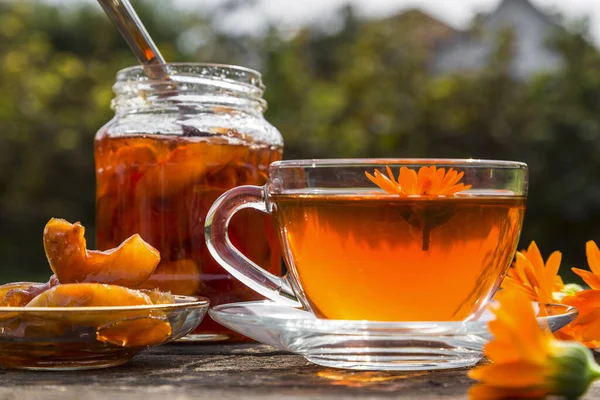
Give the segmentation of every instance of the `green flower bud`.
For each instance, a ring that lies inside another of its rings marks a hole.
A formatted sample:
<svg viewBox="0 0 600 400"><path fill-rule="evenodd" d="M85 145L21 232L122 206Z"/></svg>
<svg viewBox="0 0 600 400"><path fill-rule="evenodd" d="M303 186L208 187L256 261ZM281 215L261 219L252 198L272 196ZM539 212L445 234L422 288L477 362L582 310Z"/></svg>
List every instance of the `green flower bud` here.
<svg viewBox="0 0 600 400"><path fill-rule="evenodd" d="M600 367L596 363L590 350L578 342L554 341L552 344L552 359L551 361L554 365L554 371L550 381L553 383L552 393L559 396L563 396L569 399L577 399L586 392L591 383L600 377Z"/></svg>
<svg viewBox="0 0 600 400"><path fill-rule="evenodd" d="M576 294L576 293L584 290L582 286L578 284L572 283L570 283L565 285L561 292L568 296L571 296Z"/></svg>

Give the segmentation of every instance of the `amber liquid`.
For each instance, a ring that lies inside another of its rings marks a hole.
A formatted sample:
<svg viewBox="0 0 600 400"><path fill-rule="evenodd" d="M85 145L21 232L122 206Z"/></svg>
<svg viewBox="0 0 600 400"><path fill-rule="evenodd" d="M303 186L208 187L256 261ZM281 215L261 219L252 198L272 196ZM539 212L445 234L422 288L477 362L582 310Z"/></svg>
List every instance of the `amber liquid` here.
<svg viewBox="0 0 600 400"><path fill-rule="evenodd" d="M271 162L281 159L281 148L257 147L208 142L201 138L146 136L137 136L113 138L100 136L95 142L95 153L97 173L97 247L101 250L115 247L135 232L161 252L161 263L147 285L177 294L209 297L212 306L225 303L262 299L257 294L235 279L213 260L206 247L204 236L204 223L206 215L213 202L228 189L241 185L265 185L267 178L267 167ZM276 235L269 216L250 210L243 210L235 215L229 227L230 238L234 245L253 261L274 274L281 275L281 259ZM207 316L195 333L222 334L231 338L240 338L214 322Z"/></svg>
<svg viewBox="0 0 600 400"><path fill-rule="evenodd" d="M442 321L467 319L480 309L499 284L514 255L525 210L525 199L517 197L484 196L429 199L392 198L388 195L352 195L295 194L273 196L274 208L286 261L303 290L311 308L321 318L354 320L361 319L385 321Z"/></svg>

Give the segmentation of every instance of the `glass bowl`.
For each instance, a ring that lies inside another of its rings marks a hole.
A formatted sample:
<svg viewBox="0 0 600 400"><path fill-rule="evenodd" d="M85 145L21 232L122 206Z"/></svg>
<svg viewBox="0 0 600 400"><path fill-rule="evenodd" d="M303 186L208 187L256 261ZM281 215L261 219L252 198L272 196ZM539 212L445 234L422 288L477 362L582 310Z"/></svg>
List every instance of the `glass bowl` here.
<svg viewBox="0 0 600 400"><path fill-rule="evenodd" d="M205 316L209 306L209 300L201 297L175 296L175 303L155 305L107 307L0 307L0 365L6 368L13 368L35 370L77 370L103 368L123 364L145 349L179 339L197 327Z"/></svg>

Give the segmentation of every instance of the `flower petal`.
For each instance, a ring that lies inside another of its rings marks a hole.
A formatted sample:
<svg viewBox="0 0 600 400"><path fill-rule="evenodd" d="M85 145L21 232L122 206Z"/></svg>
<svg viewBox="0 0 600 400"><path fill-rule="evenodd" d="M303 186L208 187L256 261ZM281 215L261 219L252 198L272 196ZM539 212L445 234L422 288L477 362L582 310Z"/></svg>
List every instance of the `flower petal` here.
<svg viewBox="0 0 600 400"><path fill-rule="evenodd" d="M528 247L526 251L522 251L531 262L534 263L534 261L538 263L538 266L542 266L544 265L543 258L539 249L535 241L532 241Z"/></svg>
<svg viewBox="0 0 600 400"><path fill-rule="evenodd" d="M554 279L557 275L559 270L562 258L562 254L558 251L556 251L551 254L547 260L542 277L543 277L540 288L544 302L548 303L552 302L555 283L555 279Z"/></svg>
<svg viewBox="0 0 600 400"><path fill-rule="evenodd" d="M527 284L531 287L537 287L539 284L537 277L534 272L534 268L530 261L523 252L517 252L515 256L515 261L514 266L517 271L519 276L524 284Z"/></svg>
<svg viewBox="0 0 600 400"><path fill-rule="evenodd" d="M518 361L522 359L522 354L520 353L518 348L511 343L507 341L500 341L495 334L495 340L491 341L486 345L485 352L486 357L493 358L495 363L507 363L514 362Z"/></svg>
<svg viewBox="0 0 600 400"><path fill-rule="evenodd" d="M600 250L594 241L588 241L586 244L586 254L589 266L591 271L595 273L600 275Z"/></svg>
<svg viewBox="0 0 600 400"><path fill-rule="evenodd" d="M559 292L563 290L565 287L565 285L561 277L561 276L558 275L554 277L553 284L554 289L552 289L556 292Z"/></svg>
<svg viewBox="0 0 600 400"><path fill-rule="evenodd" d="M575 307L579 312L579 316L576 321L577 323L588 314L595 310L600 308L600 290L587 290L576 293L575 295L562 298L562 303L568 305Z"/></svg>
<svg viewBox="0 0 600 400"><path fill-rule="evenodd" d="M427 167L424 166L419 169L417 176L417 188L418 194L426 194L427 191L431 183L431 178L435 172L435 166Z"/></svg>
<svg viewBox="0 0 600 400"><path fill-rule="evenodd" d="M494 339L491 343L497 341L509 343L516 347L522 356L522 359L531 363L543 363L549 351L548 344L551 338L551 334L541 329L538 324L532 307L528 303L528 299L522 291L512 290L504 290L495 297L501 306L491 311L496 315L496 319L488 323L490 332L494 335ZM490 360L495 361L494 354L487 354L487 347L483 349Z"/></svg>
<svg viewBox="0 0 600 400"><path fill-rule="evenodd" d="M459 184L454 186L447 191L449 193L447 194L452 194L468 190L473 186L470 185Z"/></svg>
<svg viewBox="0 0 600 400"><path fill-rule="evenodd" d="M547 260L545 266L547 274L551 279L548 283L549 285L553 284L554 276L558 274L562 258L561 252L555 250L550 256Z"/></svg>
<svg viewBox="0 0 600 400"><path fill-rule="evenodd" d="M366 177L382 189L388 193L393 194L397 194L401 193L401 191L397 184L382 174L379 170L374 170L374 176L365 171Z"/></svg>
<svg viewBox="0 0 600 400"><path fill-rule="evenodd" d="M463 178L464 174L464 172L459 172L461 173L458 173L451 183L451 185L455 185L456 184Z"/></svg>
<svg viewBox="0 0 600 400"><path fill-rule="evenodd" d="M593 273L589 271L576 268L572 268L571 270L576 274L582 278L586 284L590 286L593 289L600 289L600 275L596 275Z"/></svg>
<svg viewBox="0 0 600 400"><path fill-rule="evenodd" d="M393 173L390 167L386 165L386 170L388 174L390 180L395 183L395 178Z"/></svg>
<svg viewBox="0 0 600 400"><path fill-rule="evenodd" d="M469 377L483 382L488 385L506 388L519 388L542 387L546 386L550 365L531 364L522 362L512 362L514 363L492 364L486 365L473 369L468 373Z"/></svg>
<svg viewBox="0 0 600 400"><path fill-rule="evenodd" d="M430 192L430 194L438 194L442 188L443 188L441 184L445 175L445 169L443 168L438 168L433 176Z"/></svg>
<svg viewBox="0 0 600 400"><path fill-rule="evenodd" d="M537 301L537 294L534 289L529 286L524 284L520 281L511 277L506 277L502 284L502 288L507 289L517 289L523 291L531 301Z"/></svg>
<svg viewBox="0 0 600 400"><path fill-rule="evenodd" d="M459 174L453 169L451 167L445 175L444 178L441 183L441 188L446 188L450 187L456 183L458 182L453 182L454 178Z"/></svg>
<svg viewBox="0 0 600 400"><path fill-rule="evenodd" d="M541 277L544 275L543 272L545 268L544 261L539 249L533 240L528 248L526 253L523 253L529 261L533 267L533 270L536 276L537 277Z"/></svg>
<svg viewBox="0 0 600 400"><path fill-rule="evenodd" d="M596 310L596 311L589 314L587 319L580 324L576 324L581 326L580 333L580 337L582 341L587 342L592 342L600 340L600 309Z"/></svg>
<svg viewBox="0 0 600 400"><path fill-rule="evenodd" d="M416 194L417 190L417 173L412 169L405 167L401 167L399 175L398 180L403 192L406 194Z"/></svg>

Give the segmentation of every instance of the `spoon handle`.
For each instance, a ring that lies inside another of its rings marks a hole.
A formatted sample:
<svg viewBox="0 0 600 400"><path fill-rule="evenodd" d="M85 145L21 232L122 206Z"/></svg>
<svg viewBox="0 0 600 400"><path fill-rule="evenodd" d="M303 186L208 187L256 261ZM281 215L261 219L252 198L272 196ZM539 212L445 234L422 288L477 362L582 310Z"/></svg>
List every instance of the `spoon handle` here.
<svg viewBox="0 0 600 400"><path fill-rule="evenodd" d="M117 28L141 64L147 76L153 79L169 79L169 74L164 59L128 0L97 0L105 12Z"/></svg>

